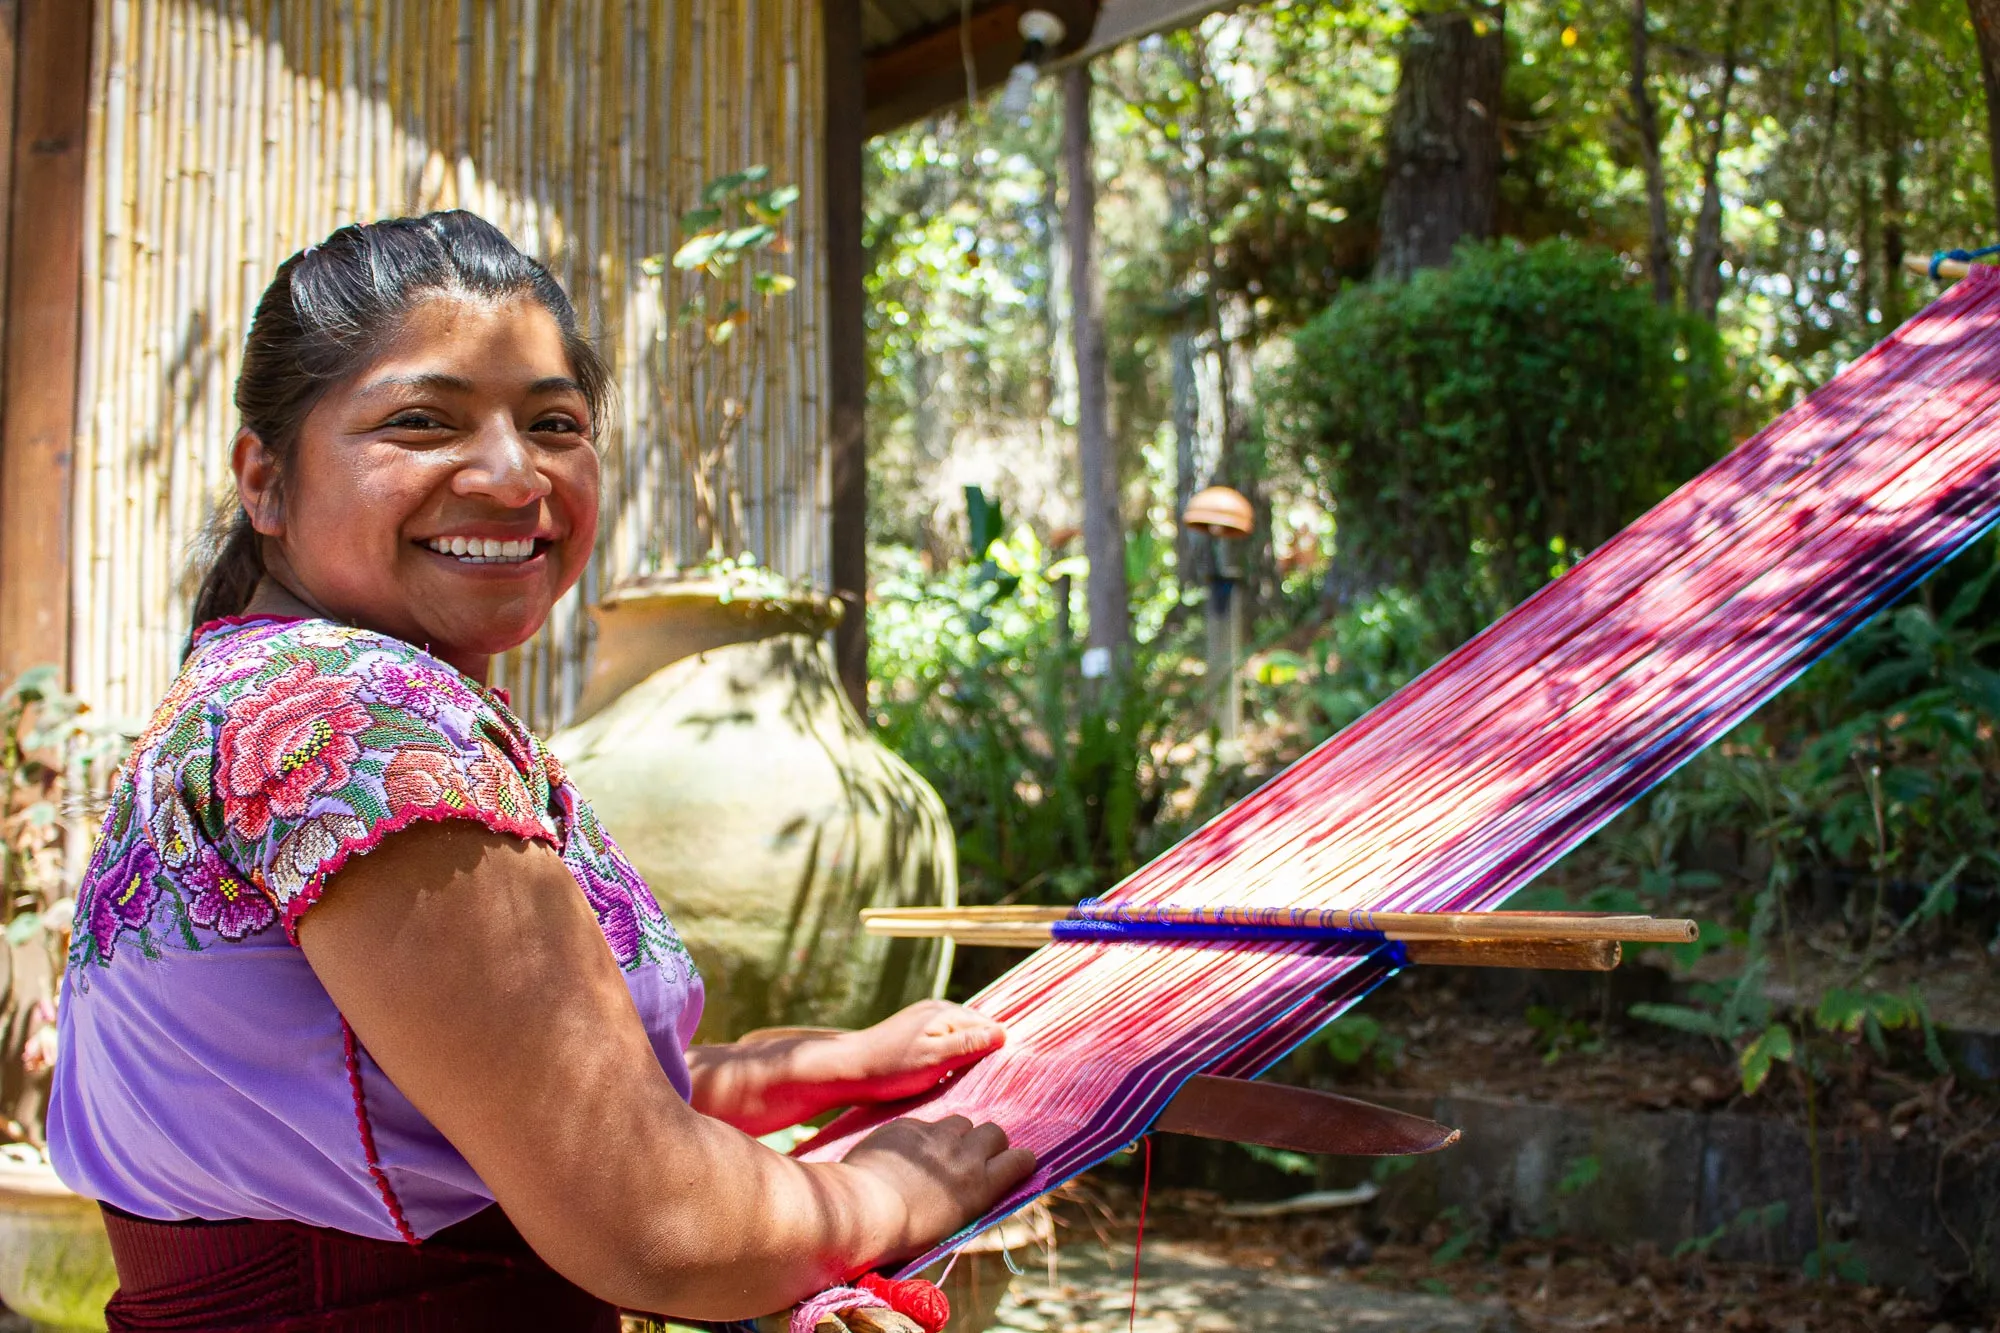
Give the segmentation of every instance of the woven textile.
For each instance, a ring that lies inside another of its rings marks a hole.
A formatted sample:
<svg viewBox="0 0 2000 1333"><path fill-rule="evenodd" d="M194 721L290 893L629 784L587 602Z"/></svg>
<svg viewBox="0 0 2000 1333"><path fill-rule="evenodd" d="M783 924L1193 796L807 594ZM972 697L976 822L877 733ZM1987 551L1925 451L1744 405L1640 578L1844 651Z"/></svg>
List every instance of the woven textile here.
<svg viewBox="0 0 2000 1333"><path fill-rule="evenodd" d="M1838 641L1988 528L2000 513L2000 276L1981 268L1866 356L1422 677L1106 895L1111 903L1468 911L1491 909L1790 681ZM972 1002L1008 1025L1008 1045L914 1109L928 1120L955 1113L997 1121L1041 1159L1036 1176L967 1235L1142 1135L1184 1080L1199 1072L1246 1076L1264 1068L1387 976L1385 963L1303 943L1056 943L1017 966ZM889 1112L848 1115L800 1151L811 1158L836 1157Z"/></svg>

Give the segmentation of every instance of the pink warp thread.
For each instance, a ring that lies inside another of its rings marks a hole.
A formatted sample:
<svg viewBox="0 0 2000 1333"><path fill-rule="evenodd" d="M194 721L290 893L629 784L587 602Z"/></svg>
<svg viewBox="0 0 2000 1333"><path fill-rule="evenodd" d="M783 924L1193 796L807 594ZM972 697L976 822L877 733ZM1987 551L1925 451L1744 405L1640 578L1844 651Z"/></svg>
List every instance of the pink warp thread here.
<svg viewBox="0 0 2000 1333"><path fill-rule="evenodd" d="M800 1304L791 1314L790 1333L813 1333L819 1321L827 1315L855 1309L891 1309L889 1302L869 1292L857 1288L843 1286L828 1289Z"/></svg>

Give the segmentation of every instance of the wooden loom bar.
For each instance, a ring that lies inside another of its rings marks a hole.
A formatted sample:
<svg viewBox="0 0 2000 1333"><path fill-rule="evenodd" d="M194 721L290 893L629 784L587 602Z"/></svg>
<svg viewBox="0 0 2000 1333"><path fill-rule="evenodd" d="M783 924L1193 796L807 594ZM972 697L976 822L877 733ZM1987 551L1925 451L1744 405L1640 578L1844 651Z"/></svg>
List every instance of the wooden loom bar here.
<svg viewBox="0 0 2000 1333"><path fill-rule="evenodd" d="M1634 915L1539 912L1411 912L1334 909L1263 910L1222 907L1187 909L1167 907L1111 908L963 907L868 909L860 913L868 932L883 935L935 935L973 926L1045 928L1059 922L1091 920L1137 924L1237 928L1280 926L1332 931L1379 931L1392 940L1444 939L1599 940L1651 943L1692 943L1700 936L1695 921Z"/></svg>
<svg viewBox="0 0 2000 1333"><path fill-rule="evenodd" d="M1410 963L1422 965L1483 967L1602 972L1614 970L1622 960L1622 946L1618 940L1525 938L1507 939L1452 938L1419 938L1398 941ZM962 945L1037 949L1052 942L1052 922L994 922L980 923L923 921L871 922L865 926L867 933L895 937L947 937Z"/></svg>

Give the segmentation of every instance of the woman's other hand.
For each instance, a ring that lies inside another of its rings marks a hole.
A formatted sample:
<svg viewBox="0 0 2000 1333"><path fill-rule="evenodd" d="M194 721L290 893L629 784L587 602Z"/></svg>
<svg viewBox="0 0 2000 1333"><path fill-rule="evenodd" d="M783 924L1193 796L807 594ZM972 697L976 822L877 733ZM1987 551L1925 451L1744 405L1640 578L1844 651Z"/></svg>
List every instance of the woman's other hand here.
<svg viewBox="0 0 2000 1333"><path fill-rule="evenodd" d="M1004 1030L996 1021L965 1007L940 1001L922 1001L861 1032L795 1028L754 1031L733 1044L695 1047L688 1052L695 1108L755 1135L807 1121L835 1107L896 1101L922 1094L951 1072L974 1062L1004 1045Z"/></svg>
<svg viewBox="0 0 2000 1333"><path fill-rule="evenodd" d="M842 1034L839 1059L853 1068L837 1081L852 1082L854 1103L877 1103L899 1100L924 1093L950 1072L970 1064L1003 1046L1006 1032L998 1022L968 1007L937 1000L928 1000L909 1006L883 1021L861 1031Z"/></svg>
<svg viewBox="0 0 2000 1333"><path fill-rule="evenodd" d="M882 1182L905 1210L903 1247L897 1257L917 1254L976 1219L1029 1177L1035 1168L1035 1157L1025 1149L1009 1148L1006 1132L993 1123L976 1124L956 1114L933 1123L910 1118L894 1120L875 1130L848 1152L842 1163Z"/></svg>

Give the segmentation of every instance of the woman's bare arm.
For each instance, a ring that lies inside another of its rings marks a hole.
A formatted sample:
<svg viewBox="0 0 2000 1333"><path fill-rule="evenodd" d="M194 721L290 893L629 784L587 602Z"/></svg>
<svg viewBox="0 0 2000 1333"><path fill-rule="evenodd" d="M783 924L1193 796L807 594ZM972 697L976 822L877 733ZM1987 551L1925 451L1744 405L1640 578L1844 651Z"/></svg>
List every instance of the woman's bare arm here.
<svg viewBox="0 0 2000 1333"><path fill-rule="evenodd" d="M526 1239L551 1265L589 1291L627 1308L716 1320L770 1313L869 1266L916 1251L957 1228L1026 1176L1033 1159L1006 1146L1002 1131L955 1118L933 1125L901 1120L879 1130L838 1164L808 1165L781 1156L682 1101L659 1066L617 967L580 892L555 851L459 822L414 826L342 868L300 927L306 957L376 1063L466 1157Z"/></svg>
<svg viewBox="0 0 2000 1333"><path fill-rule="evenodd" d="M804 1122L834 1107L897 1101L924 1092L953 1070L969 1065L1005 1044L1001 1025L974 1010L941 1001L922 1001L862 1031L788 1028L752 1032L736 1043L694 1047L688 1053L694 1107L754 1135Z"/></svg>

